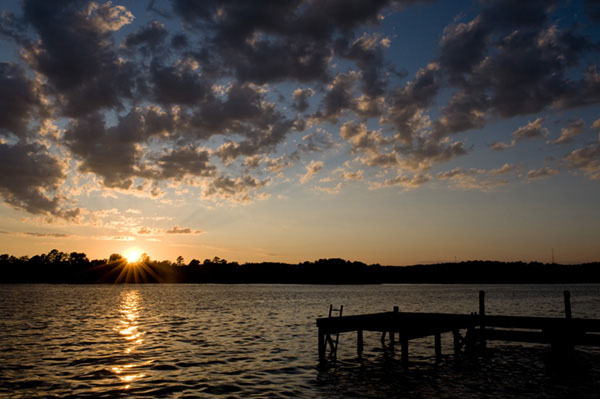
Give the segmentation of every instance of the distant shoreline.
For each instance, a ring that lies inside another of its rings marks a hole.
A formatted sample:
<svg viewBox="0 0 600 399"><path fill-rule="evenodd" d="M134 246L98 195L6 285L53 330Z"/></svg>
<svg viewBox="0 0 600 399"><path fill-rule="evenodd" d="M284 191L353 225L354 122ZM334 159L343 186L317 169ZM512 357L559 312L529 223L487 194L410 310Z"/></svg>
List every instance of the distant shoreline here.
<svg viewBox="0 0 600 399"><path fill-rule="evenodd" d="M336 258L293 264L268 262L239 264L218 258L201 262L195 259L186 264L180 259L176 262L151 260L148 256L130 264L117 254L113 254L109 260L88 260L84 253L74 253L68 254L54 250L46 254L24 259L0 254L0 283L70 283L74 284L157 283L298 284L344 285L387 284L545 284L600 283L600 262L572 265L514 262L484 261L479 260L451 263L405 266L394 266L368 265L364 263Z"/></svg>

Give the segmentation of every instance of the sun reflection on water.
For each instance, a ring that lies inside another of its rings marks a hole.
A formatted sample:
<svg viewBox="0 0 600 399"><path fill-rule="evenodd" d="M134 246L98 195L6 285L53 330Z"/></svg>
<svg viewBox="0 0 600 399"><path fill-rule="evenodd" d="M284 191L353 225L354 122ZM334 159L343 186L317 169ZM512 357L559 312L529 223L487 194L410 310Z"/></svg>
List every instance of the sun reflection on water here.
<svg viewBox="0 0 600 399"><path fill-rule="evenodd" d="M143 332L139 330L138 320L140 309L140 293L136 290L132 290L121 293L122 298L119 311L121 315L118 326L114 328L124 340L125 344L124 353L128 355L134 353L139 346L143 343ZM136 366L135 362L113 366L110 370L125 384L123 388L128 390L131 383L145 376L144 374L134 372Z"/></svg>

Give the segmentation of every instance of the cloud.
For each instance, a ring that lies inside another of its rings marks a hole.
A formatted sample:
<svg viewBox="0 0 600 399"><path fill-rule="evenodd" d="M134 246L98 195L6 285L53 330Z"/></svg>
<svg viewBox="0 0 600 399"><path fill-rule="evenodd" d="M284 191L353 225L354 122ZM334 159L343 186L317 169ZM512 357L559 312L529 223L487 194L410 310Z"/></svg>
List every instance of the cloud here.
<svg viewBox="0 0 600 399"><path fill-rule="evenodd" d="M396 177L377 184L417 185L419 176L430 176L432 167L478 149L460 132L482 130L486 124L502 119L600 103L600 75L592 60L598 45L582 33L590 30L555 18L555 1L481 1L472 10L476 15L468 20L461 16L443 30L438 55L417 69L413 77L398 72L388 56L398 38L377 31L386 15L426 0L329 1L295 0L264 7L241 0L222 2L193 2L174 0L158 9L152 0L146 7L158 20L137 21L130 10L113 2L68 1L60 6L44 0L23 0L21 16L4 10L0 16L0 35L16 44L21 60L0 64L0 143L23 163L48 170L47 183L40 181L38 169L18 182L1 182L3 201L28 212L68 216L78 192L68 190L74 174L89 173L89 185L99 185L106 196L115 191L143 196L170 196L174 188L188 183L202 188L201 198L245 202L269 195L261 189L296 172L285 170L299 164L311 166L301 179L314 177L319 161L309 159L317 151L325 162L329 150L345 147L361 170L334 173L335 178L345 183L396 171ZM499 151L518 142L548 136L541 117L535 116L511 135L512 143L495 142L491 147ZM592 151L585 147L564 157L568 167L594 177ZM479 186L518 171L503 168L471 176ZM582 130L575 121L564 127L556 144L573 140ZM595 15L589 1L584 3L583 24ZM463 182L469 177L468 168L463 169Z"/></svg>
<svg viewBox="0 0 600 399"><path fill-rule="evenodd" d="M158 103L162 105L170 105L177 104L187 106L196 105L206 101L213 100L211 89L212 82L202 77L197 70L197 63L191 62L180 62L173 65L165 66L154 60L151 65L149 74L151 97Z"/></svg>
<svg viewBox="0 0 600 399"><path fill-rule="evenodd" d="M23 3L23 22L34 29L38 36L38 40L32 40L30 45L22 49L24 58L33 69L47 79L48 85L63 113L69 116L81 116L89 113L122 105L122 98L132 98L135 84L133 65L119 58L113 47L112 32L133 20L131 13L121 6L111 7L110 1L99 5L93 2L84 10L78 8L81 2L71 2L57 8L53 3L41 0L30 0ZM77 56L73 57L75 51Z"/></svg>
<svg viewBox="0 0 600 399"><path fill-rule="evenodd" d="M209 151L197 149L188 146L171 149L163 153L160 157L157 162L160 169L160 178L165 179L171 179L180 180L187 175L201 177L209 177L215 175L216 171L216 167L210 163L209 159L210 155Z"/></svg>
<svg viewBox="0 0 600 399"><path fill-rule="evenodd" d="M548 136L549 132L548 129L542 126L543 118L540 117L533 121L528 122L527 125L520 127L511 134L515 143L520 141L527 140L542 138Z"/></svg>
<svg viewBox="0 0 600 399"><path fill-rule="evenodd" d="M562 159L566 162L570 169L582 171L587 177L593 180L600 179L600 143L594 143L588 145L585 147L574 150L565 155Z"/></svg>
<svg viewBox="0 0 600 399"><path fill-rule="evenodd" d="M569 123L566 127L562 128L560 137L554 141L554 144L564 144L572 142L574 137L580 135L583 131L585 127L585 123L582 119L578 119Z"/></svg>
<svg viewBox="0 0 600 399"><path fill-rule="evenodd" d="M50 233L30 232L26 232L22 234L29 236L43 238L64 238L73 237L73 235L61 233Z"/></svg>
<svg viewBox="0 0 600 399"><path fill-rule="evenodd" d="M316 112L313 117L333 123L337 123L343 111L354 108L355 102L352 93L353 88L358 76L355 72L350 72L346 74L338 74L328 86L327 89L328 89L323 98L320 111Z"/></svg>
<svg viewBox="0 0 600 399"><path fill-rule="evenodd" d="M549 136L549 130L542 126L543 118L540 117L533 121L528 122L525 126L521 126L512 133L513 138L510 143L497 142L493 143L490 147L494 150L499 151L509 148L514 147L517 143L522 141L543 138Z"/></svg>
<svg viewBox="0 0 600 399"><path fill-rule="evenodd" d="M308 99L314 95L314 90L310 88L306 89L297 88L297 89L293 91L293 97L294 103L293 101L292 107L299 112L305 112L309 107Z"/></svg>
<svg viewBox="0 0 600 399"><path fill-rule="evenodd" d="M305 183L314 177L314 175L324 167L324 163L321 161L310 160L312 161L306 167L306 173L300 177L299 181L303 184Z"/></svg>
<svg viewBox="0 0 600 399"><path fill-rule="evenodd" d="M376 189L386 187L400 186L406 189L412 189L417 188L431 181L432 180L432 176L428 174L419 174L421 173L410 176L408 175L399 175L391 179L387 179L382 183L375 183L371 185L370 189Z"/></svg>
<svg viewBox="0 0 600 399"><path fill-rule="evenodd" d="M382 46L380 39L381 36L377 33L369 34L365 32L351 43L343 39L336 41L336 54L338 54L343 58L351 60L355 62L360 71L360 77L362 81L362 92L369 96L376 97L382 95L386 89L387 83L384 73L384 60Z"/></svg>
<svg viewBox="0 0 600 399"><path fill-rule="evenodd" d="M468 169L458 167L447 171L439 172L436 176L439 181L445 181L457 188L464 190L472 190L491 191L500 186L507 184L508 180L496 178L496 177L504 175L508 171L500 171L505 168L498 170L493 170L489 172L483 169L472 168ZM487 177L487 175L492 176L492 178Z"/></svg>
<svg viewBox="0 0 600 399"><path fill-rule="evenodd" d="M578 34L575 27L558 27L550 23L549 15L553 3L540 0L526 2L512 1L485 2L479 15L467 23L455 23L447 27L440 44L440 56L438 60L441 70L448 78L449 83L459 91L458 97L453 97L448 106L443 109L440 121L436 122L436 133L440 135L484 127L486 115L498 115L504 118L535 113L549 107L563 108L598 102L600 97L592 91L597 85L593 65L584 78L574 82L567 72L574 66L594 47L587 38Z"/></svg>
<svg viewBox="0 0 600 399"><path fill-rule="evenodd" d="M558 169L547 167L546 166L539 169L535 169L528 171L527 176L528 180L537 180L544 179L557 174L561 172Z"/></svg>
<svg viewBox="0 0 600 399"><path fill-rule="evenodd" d="M112 1L108 1L102 4L99 4L95 2L90 2L87 9L88 20L96 27L100 30L105 31L114 31L118 30L125 25L130 24L134 18L133 14L124 7L119 5L112 7Z"/></svg>
<svg viewBox="0 0 600 399"><path fill-rule="evenodd" d="M126 36L123 42L123 46L128 49L131 50L137 49L144 55L148 56L154 54L160 46L162 46L169 34L164 25L157 21L150 21L147 25L140 28L137 31Z"/></svg>
<svg viewBox="0 0 600 399"><path fill-rule="evenodd" d="M79 209L66 207L62 198L57 194L51 195L59 188L65 177L62 164L48 152L47 148L36 144L27 144L19 143L12 145L0 143L0 188L0 194L4 201L16 208L25 210L31 214L51 215L66 218L72 218L78 215Z"/></svg>
<svg viewBox="0 0 600 399"><path fill-rule="evenodd" d="M491 176L500 176L508 174L516 171L520 168L517 165L513 164L505 163L502 167L495 169L490 170L488 173Z"/></svg>
<svg viewBox="0 0 600 399"><path fill-rule="evenodd" d="M0 93L0 135L8 136L12 134L19 137L25 136L28 132L28 123L37 116L42 106L38 85L28 78L24 69L16 64L8 62L9 63L0 63Z"/></svg>
<svg viewBox="0 0 600 399"><path fill-rule="evenodd" d="M236 178L231 176L223 175L218 175L209 182L207 183L203 193L204 198L217 200L224 199L239 203L244 203L249 202L255 198L263 198L255 193L268 183L268 179L261 181L250 175L245 174Z"/></svg>
<svg viewBox="0 0 600 399"><path fill-rule="evenodd" d="M433 103L435 97L442 86L439 63L430 63L425 67L420 69L416 74L414 79L401 88L395 90L390 97L391 106L388 110L386 118L390 121L397 131L401 141L406 144L410 143L418 132L428 125L428 119L424 118L423 112Z"/></svg>
<svg viewBox="0 0 600 399"><path fill-rule="evenodd" d="M195 230L188 227L184 228L182 228L176 225L177 226L172 227L172 228L165 231L166 234L170 234L187 235L192 234L194 235L201 234L204 232L201 230Z"/></svg>
<svg viewBox="0 0 600 399"><path fill-rule="evenodd" d="M352 42L354 46L341 46L347 51L338 51L341 55L353 60L362 68L366 88L378 83L379 68L370 66L368 62L374 59L362 53L369 53L368 39L351 40L353 30L366 23L377 24L380 12L389 5L400 6L423 2L414 0L395 1L351 2L337 0L325 2L300 1L278 2L267 7L261 7L241 0L222 3L195 3L182 0L174 0L173 5L174 12L184 20L188 27L206 32L205 44L213 58L212 62L227 70L241 82L267 83L287 80L324 82L330 80L329 64L336 48L336 41Z"/></svg>
<svg viewBox="0 0 600 399"><path fill-rule="evenodd" d="M494 142L494 143L490 145L490 148L496 151L500 151L513 147L512 143L496 142Z"/></svg>

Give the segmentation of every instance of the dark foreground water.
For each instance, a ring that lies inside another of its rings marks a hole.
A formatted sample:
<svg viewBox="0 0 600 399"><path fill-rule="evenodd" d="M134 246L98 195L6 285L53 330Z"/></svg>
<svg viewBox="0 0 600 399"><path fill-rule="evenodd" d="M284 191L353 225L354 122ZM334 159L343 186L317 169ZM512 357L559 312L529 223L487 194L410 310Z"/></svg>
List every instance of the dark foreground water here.
<svg viewBox="0 0 600 399"><path fill-rule="evenodd" d="M304 397L497 398L600 398L600 351L579 349L576 364L558 372L548 369L548 347L540 345L491 344L485 353L454 359L451 336L442 336L444 357L441 363L434 364L433 339L411 340L409 372L402 369L399 355L383 349L376 333L365 333L365 351L362 362L356 358L355 334L340 335L339 361L327 368L317 368L317 336L315 318L326 316L330 304L343 304L345 315L392 310L395 304L403 311L420 311L469 313L478 310L478 289L486 290L487 314L563 316L562 290L572 290L573 317L600 318L600 285L547 286L501 285L493 286L449 285L313 286L265 285L122 285L118 286L48 285L2 285L0 291L0 396L17 398L54 397L93 398L112 397L200 398L231 397L300 398Z"/></svg>

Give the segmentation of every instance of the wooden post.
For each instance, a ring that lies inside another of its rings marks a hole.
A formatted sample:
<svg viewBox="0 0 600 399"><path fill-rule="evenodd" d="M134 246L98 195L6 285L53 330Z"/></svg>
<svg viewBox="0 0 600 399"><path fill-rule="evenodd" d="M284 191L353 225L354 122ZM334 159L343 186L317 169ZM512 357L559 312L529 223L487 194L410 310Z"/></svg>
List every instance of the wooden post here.
<svg viewBox="0 0 600 399"><path fill-rule="evenodd" d="M568 319L571 319L572 317L571 306L571 296L569 291L565 289L564 294L565 313L565 317Z"/></svg>
<svg viewBox="0 0 600 399"><path fill-rule="evenodd" d="M321 328L319 328L318 331L318 345L319 361L323 363L326 359L326 352L325 335Z"/></svg>
<svg viewBox="0 0 600 399"><path fill-rule="evenodd" d="M401 355L401 359L403 367L407 368L408 366L408 339L404 336L402 334L400 338L401 342L401 351L402 351Z"/></svg>
<svg viewBox="0 0 600 399"><path fill-rule="evenodd" d="M442 354L441 349L441 335L440 333L436 333L434 337L435 347L435 354L436 360L438 363L441 359Z"/></svg>
<svg viewBox="0 0 600 399"><path fill-rule="evenodd" d="M363 349L363 330L357 330L357 353L359 358L362 357Z"/></svg>
<svg viewBox="0 0 600 399"><path fill-rule="evenodd" d="M479 305L480 327L480 339L481 345L485 347L486 343L485 334L485 293L483 290L479 291Z"/></svg>
<svg viewBox="0 0 600 399"><path fill-rule="evenodd" d="M460 341L460 334L458 329L455 329L451 332L453 332L454 354L455 356L459 355L461 346Z"/></svg>
<svg viewBox="0 0 600 399"><path fill-rule="evenodd" d="M381 343L384 344L385 344L385 341L386 331L382 331L381 339Z"/></svg>
<svg viewBox="0 0 600 399"><path fill-rule="evenodd" d="M399 307L398 306L394 306L393 309L393 310L396 314L399 310Z"/></svg>

